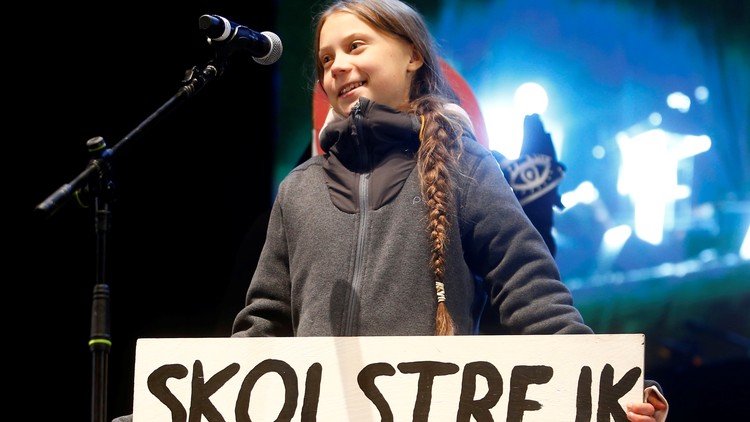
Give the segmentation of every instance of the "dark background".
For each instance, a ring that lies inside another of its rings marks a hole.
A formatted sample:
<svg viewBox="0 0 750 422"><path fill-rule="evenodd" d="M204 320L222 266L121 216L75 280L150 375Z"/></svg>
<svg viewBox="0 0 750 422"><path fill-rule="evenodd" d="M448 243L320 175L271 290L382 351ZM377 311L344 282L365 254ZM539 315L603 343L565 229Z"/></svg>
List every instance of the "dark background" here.
<svg viewBox="0 0 750 422"><path fill-rule="evenodd" d="M166 3L108 2L83 6L56 2L42 8L32 4L13 21L12 53L6 51L6 73L13 71L4 95L12 109L4 121L10 124L4 156L12 215L5 220L9 234L5 299L7 324L19 335L13 342L27 345L14 349L10 370L19 384L13 395L30 403L22 420L44 420L55 414L69 421L91 420L92 356L89 347L92 296L97 277L97 257L106 256L106 282L111 290L111 351L108 364L110 417L131 413L135 343L138 337L229 336L233 316L242 305L252 259L236 261L238 254L253 257L258 233L252 225L262 221L271 201L271 168L275 138L273 119L277 109L276 66L257 65L248 53L231 54L224 73L135 135L128 135L175 98L187 70L204 67L215 55L198 26L201 14L219 14L258 31L274 30L277 6L272 2L210 2ZM47 219L33 213L39 203L83 171L89 159L85 141L100 135L110 147L127 138L127 148L119 148L111 163L115 200L109 204L111 226L106 235L106 255L98 254L93 206L85 210L71 200Z"/></svg>
<svg viewBox="0 0 750 422"><path fill-rule="evenodd" d="M8 237L5 298L6 320L10 330L8 368L15 398L29 401L30 419L91 419L92 355L89 349L92 292L97 280L97 259L106 256L106 282L111 290L111 332L113 343L108 362L109 418L132 412L132 382L136 339L143 337L223 337L229 335L233 316L243 304L244 292L265 229L264 220L273 195L274 157L285 156L288 165L309 155L306 147L282 146L277 137L278 124L298 124L301 132L309 131L310 107L280 106L281 98L298 91L297 104L309 104L308 68L297 66L280 93L280 65L262 66L245 54L232 55L223 74L134 137L127 136L178 93L186 70L207 65L215 53L197 26L201 14L218 14L257 30L277 31L284 43L284 59L309 55L307 36L295 35L305 30L278 25L280 2L200 2L189 4L121 2L80 6L65 4L15 6L21 13L10 15L11 37L6 38L5 93L8 109L4 157L9 213L6 218ZM620 325L605 316L612 307L644 292L614 288L610 300L579 293L592 322L618 332L647 332L650 344L662 345L665 354L647 361L647 376L663 384L671 405L670 421L737 420L749 414L750 374L747 352L733 350L729 358L701 362L693 346L723 344L733 339L715 339L727 333L699 333L710 340L670 336L667 312L659 313L644 326ZM93 210L69 202L48 219L32 213L37 205L84 170L89 158L85 141L101 135L110 147L127 138L127 149L119 149L111 164L114 190L106 255L98 253ZM286 22L310 22L312 6L284 3ZM716 275L723 279L747 280L747 273ZM658 302L648 309L662 309L670 304ZM733 309L748 301L738 297ZM712 310L720 310L721 302L712 302ZM740 322L748 316L735 313Z"/></svg>

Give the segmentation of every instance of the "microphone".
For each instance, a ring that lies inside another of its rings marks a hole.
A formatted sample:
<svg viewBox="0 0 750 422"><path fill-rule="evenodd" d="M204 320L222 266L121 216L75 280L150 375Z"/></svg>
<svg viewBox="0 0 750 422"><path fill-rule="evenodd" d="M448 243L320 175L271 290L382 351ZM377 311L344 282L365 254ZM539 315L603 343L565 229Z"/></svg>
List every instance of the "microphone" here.
<svg viewBox="0 0 750 422"><path fill-rule="evenodd" d="M275 63L281 56L283 49L282 43L280 39L275 33L267 31L259 33L244 26L233 22L223 17L216 15L202 15L199 19L199 25L200 29L205 31L209 44L231 45L235 48L249 51L255 61L260 64L267 65Z"/></svg>

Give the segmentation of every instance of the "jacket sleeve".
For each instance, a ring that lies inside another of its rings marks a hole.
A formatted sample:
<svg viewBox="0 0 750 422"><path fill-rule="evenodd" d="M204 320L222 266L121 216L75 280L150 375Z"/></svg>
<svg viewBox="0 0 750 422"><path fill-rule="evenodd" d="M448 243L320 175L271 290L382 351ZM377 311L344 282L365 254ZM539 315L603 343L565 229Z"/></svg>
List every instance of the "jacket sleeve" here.
<svg viewBox="0 0 750 422"><path fill-rule="evenodd" d="M475 155L476 159L467 170L469 182L465 183L460 204L463 243L468 261L474 272L481 277L488 299L489 312L496 312L498 320L494 332L509 334L587 334L594 333L584 322L580 313L574 306L571 292L561 280L558 268L543 239L524 212L494 157L486 150Z"/></svg>
<svg viewBox="0 0 750 422"><path fill-rule="evenodd" d="M289 258L281 206L282 194L280 193L276 198L272 207L267 228L266 239L248 289L244 308L235 317L232 330L232 337L279 336L294 336L291 309L291 300Z"/></svg>

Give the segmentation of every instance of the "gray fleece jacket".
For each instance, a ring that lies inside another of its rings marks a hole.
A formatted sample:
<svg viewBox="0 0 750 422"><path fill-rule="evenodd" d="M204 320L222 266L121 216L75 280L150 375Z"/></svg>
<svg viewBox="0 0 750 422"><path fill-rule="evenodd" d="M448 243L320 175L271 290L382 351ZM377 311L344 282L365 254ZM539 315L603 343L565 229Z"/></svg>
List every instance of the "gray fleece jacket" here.
<svg viewBox="0 0 750 422"><path fill-rule="evenodd" d="M436 296L434 275L430 265L430 242L427 229L427 211L420 194L415 154L419 146L420 118L401 113L363 98L349 117L329 124L320 139L325 155L314 156L293 170L281 183L271 211L266 241L247 292L246 305L235 318L232 336L327 336L432 335L435 331ZM592 334L573 305L571 293L561 281L559 271L540 234L533 227L503 175L496 159L467 132L457 170L452 173L454 207L451 211L445 280L446 302L459 334L475 334L482 306L491 306L500 313L498 332L510 334Z"/></svg>

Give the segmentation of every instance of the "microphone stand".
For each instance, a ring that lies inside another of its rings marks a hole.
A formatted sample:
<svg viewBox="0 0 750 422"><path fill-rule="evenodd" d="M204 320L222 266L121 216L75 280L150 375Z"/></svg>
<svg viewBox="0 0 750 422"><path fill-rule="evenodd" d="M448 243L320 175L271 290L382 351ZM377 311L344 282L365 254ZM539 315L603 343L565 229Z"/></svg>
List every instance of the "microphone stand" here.
<svg viewBox="0 0 750 422"><path fill-rule="evenodd" d="M108 359L111 346L110 321L110 291L106 279L106 235L110 228L111 212L108 205L114 200L114 185L110 177L112 160L118 151L124 148L129 141L142 133L159 119L194 95L210 81L223 73L227 58L231 50L225 49L216 51L215 58L202 68L194 67L186 72L181 87L178 92L110 149L106 145L102 137L95 137L87 140L87 148L92 157L83 171L69 183L64 184L37 206L34 211L46 218L50 217L74 196L81 207L88 207L87 200L93 197L96 238L96 280L93 292L91 319L91 336L88 344L92 355L91 422L107 422L108 382Z"/></svg>

